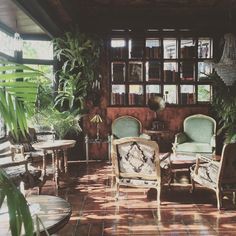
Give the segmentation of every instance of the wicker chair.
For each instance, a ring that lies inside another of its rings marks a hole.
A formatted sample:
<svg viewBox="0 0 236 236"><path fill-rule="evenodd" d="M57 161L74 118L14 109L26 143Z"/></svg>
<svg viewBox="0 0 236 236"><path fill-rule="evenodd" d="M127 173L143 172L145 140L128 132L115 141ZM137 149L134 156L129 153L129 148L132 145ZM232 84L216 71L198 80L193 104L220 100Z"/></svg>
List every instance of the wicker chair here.
<svg viewBox="0 0 236 236"><path fill-rule="evenodd" d="M235 204L236 182L236 143L232 143L230 144L225 144L222 151L220 162L211 159L206 157L207 156L198 155L199 158L197 160L196 165L192 166L190 169L192 185L192 192L195 188L195 182L200 184L214 191L215 191L217 199L217 208L221 210L222 204L222 200L224 193L233 193L233 200ZM206 161L208 163L200 164L200 160Z"/></svg>

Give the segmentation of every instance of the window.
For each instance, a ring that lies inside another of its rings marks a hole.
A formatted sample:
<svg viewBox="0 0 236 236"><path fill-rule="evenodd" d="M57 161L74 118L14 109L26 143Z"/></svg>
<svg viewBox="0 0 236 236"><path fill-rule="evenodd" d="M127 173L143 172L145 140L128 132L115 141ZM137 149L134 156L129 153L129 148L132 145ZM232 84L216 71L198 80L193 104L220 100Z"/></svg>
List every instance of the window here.
<svg viewBox="0 0 236 236"><path fill-rule="evenodd" d="M53 60L53 46L51 42L49 41L31 40L24 40L23 43L23 58L28 59L36 59L49 60Z"/></svg>
<svg viewBox="0 0 236 236"><path fill-rule="evenodd" d="M13 43L13 36L10 35L0 30L0 52L4 53L5 54L13 57L14 56Z"/></svg>

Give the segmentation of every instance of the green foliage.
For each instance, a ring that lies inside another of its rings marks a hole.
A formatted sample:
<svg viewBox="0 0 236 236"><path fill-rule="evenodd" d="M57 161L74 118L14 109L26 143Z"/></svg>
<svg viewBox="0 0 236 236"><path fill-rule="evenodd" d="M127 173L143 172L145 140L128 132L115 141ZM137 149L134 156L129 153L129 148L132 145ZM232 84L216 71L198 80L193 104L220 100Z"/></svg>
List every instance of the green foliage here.
<svg viewBox="0 0 236 236"><path fill-rule="evenodd" d="M29 208L26 201L24 197L21 193L7 176L5 172L0 168L0 207L1 207L4 200L6 198L8 208L9 216L9 220L10 228L12 236L17 236L21 235L22 227L22 225L24 225L25 235L28 236L32 236L34 231L33 221L31 215Z"/></svg>
<svg viewBox="0 0 236 236"><path fill-rule="evenodd" d="M81 117L78 110L72 111L67 111L61 112L56 109L57 108L51 107L47 107L49 108L43 109L33 117L32 123L36 124L45 128L47 127L49 129L53 126L54 129L56 133L56 136L61 139L65 138L68 135L78 135L78 133L82 131L82 130L79 124Z"/></svg>
<svg viewBox="0 0 236 236"><path fill-rule="evenodd" d="M235 94L236 88L236 83L232 86L226 86L220 77L215 73L209 75L213 82L214 93L213 96L212 106L215 112L215 113L219 120L219 124L220 128L219 127L218 134L219 134L223 132L225 133L225 143L228 143L233 141L236 140L236 92Z"/></svg>
<svg viewBox="0 0 236 236"><path fill-rule="evenodd" d="M53 40L55 50L54 52L56 57L59 61L63 63L62 69L58 73L60 79L59 84L58 94L55 100L56 105L66 110L82 109L84 101L87 95L87 93L92 84L92 82L96 79L98 71L98 63L100 54L101 40L100 40L94 36L90 36L80 32L76 31L75 33L68 32L61 38L57 38Z"/></svg>
<svg viewBox="0 0 236 236"><path fill-rule="evenodd" d="M17 141L21 132L24 136L26 133L28 128L27 125L27 116L30 116L33 112L35 108L35 104L37 96L38 88L38 84L37 77L42 75L42 73L27 66L22 65L5 61L1 61L0 64L0 114L4 121L8 129L12 134Z"/></svg>

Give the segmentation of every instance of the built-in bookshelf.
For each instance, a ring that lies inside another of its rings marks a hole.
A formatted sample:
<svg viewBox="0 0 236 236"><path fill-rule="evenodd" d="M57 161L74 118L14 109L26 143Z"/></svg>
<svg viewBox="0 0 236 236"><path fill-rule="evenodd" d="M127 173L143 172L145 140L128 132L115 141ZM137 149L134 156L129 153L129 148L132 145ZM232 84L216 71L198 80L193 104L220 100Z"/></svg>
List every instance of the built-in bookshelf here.
<svg viewBox="0 0 236 236"><path fill-rule="evenodd" d="M207 75L212 72L212 67L209 62L213 57L213 38L208 36L191 36L191 32L188 33L175 30L153 30L140 33L131 30L115 32L110 39L110 106L146 106L150 98L157 95L163 97L167 103L175 105L191 105L207 103L211 102L212 92L212 87Z"/></svg>

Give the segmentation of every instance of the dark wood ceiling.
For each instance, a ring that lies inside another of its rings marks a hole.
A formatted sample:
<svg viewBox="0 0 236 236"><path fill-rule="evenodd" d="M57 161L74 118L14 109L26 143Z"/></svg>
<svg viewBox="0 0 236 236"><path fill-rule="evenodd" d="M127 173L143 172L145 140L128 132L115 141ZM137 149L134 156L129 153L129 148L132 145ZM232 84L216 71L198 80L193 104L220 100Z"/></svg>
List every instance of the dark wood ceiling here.
<svg viewBox="0 0 236 236"><path fill-rule="evenodd" d="M10 31L14 32L18 32L22 34L40 34L38 35L45 34L45 33L42 28L41 28L27 15L18 7L12 2L8 0L0 0L0 21L3 27L4 27Z"/></svg>
<svg viewBox="0 0 236 236"><path fill-rule="evenodd" d="M226 29L236 18L236 0L44 0L45 4L49 12L53 13L54 19L60 19L60 24L68 27L75 24L79 24L81 28L88 30L102 30L114 28L127 28L131 27L140 28L156 27L181 28L204 28L208 29L212 27Z"/></svg>
<svg viewBox="0 0 236 236"><path fill-rule="evenodd" d="M95 31L108 31L112 28L160 28L186 28L222 30L235 30L233 23L236 22L236 0L43 0L0 0L0 22L1 22L16 31L16 18L17 20L17 30L25 34L41 34L43 30L52 36L57 35L77 25L84 30ZM35 25L35 22L41 26Z"/></svg>

